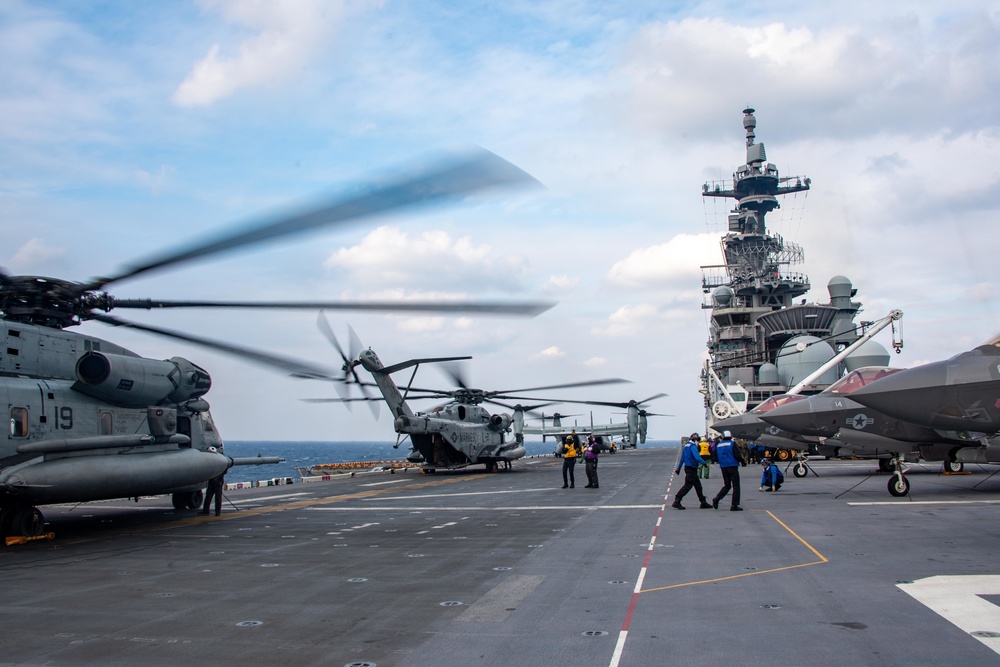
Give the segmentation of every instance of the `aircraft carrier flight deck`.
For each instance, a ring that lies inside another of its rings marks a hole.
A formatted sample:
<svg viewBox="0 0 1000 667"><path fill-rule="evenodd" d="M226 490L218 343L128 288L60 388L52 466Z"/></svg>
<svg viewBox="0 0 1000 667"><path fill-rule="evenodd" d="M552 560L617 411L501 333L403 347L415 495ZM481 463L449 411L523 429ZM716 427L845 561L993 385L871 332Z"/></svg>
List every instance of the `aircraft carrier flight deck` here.
<svg viewBox="0 0 1000 667"><path fill-rule="evenodd" d="M599 489L589 489L580 465L574 489L563 489L558 459L517 460L509 473L368 474L322 482L226 491L222 517L173 510L169 497L46 507L47 528L55 538L0 549L5 602L0 613L0 664L98 665L259 664L405 666L531 665L628 666L751 664L786 665L996 665L1000 659L1000 522L1000 480L989 467L967 466L971 474L942 476L938 464L912 465L909 497L891 497L874 461L816 461L808 478L791 477L777 493L759 493L760 467L742 468L743 512L700 509L693 491L684 500L685 512L669 507L681 482L673 474L677 449L639 449L601 458ZM715 466L705 490L710 499L722 484Z"/></svg>

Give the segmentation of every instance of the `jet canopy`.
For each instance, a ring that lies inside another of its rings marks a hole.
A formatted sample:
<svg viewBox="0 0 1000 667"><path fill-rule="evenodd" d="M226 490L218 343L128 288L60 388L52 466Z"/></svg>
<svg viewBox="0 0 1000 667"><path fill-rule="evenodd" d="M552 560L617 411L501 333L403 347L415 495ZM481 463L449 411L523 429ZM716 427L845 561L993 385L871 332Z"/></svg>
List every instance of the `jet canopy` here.
<svg viewBox="0 0 1000 667"><path fill-rule="evenodd" d="M826 394L833 394L844 395L849 394L884 377L897 373L905 369L881 367L865 367L851 372L833 384L821 393Z"/></svg>

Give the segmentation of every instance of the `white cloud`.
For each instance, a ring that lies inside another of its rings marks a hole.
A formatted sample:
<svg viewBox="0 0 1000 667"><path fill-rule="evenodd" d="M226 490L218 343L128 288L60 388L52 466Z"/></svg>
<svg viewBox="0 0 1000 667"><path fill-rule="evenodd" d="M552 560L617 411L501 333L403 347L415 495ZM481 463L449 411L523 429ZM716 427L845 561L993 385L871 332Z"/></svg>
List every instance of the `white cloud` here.
<svg viewBox="0 0 1000 667"><path fill-rule="evenodd" d="M560 347L552 346L543 350L536 355L536 357L545 358L557 358L564 357L566 353L559 348Z"/></svg>
<svg viewBox="0 0 1000 667"><path fill-rule="evenodd" d="M240 42L236 54L229 55L223 46L215 43L175 90L172 100L181 107L207 106L232 95L241 89L277 83L294 76L299 69L329 45L337 29L359 4L340 0L288 0L277 2L266 0L202 0L201 4L208 11L220 13L226 21L256 33Z"/></svg>
<svg viewBox="0 0 1000 667"><path fill-rule="evenodd" d="M577 286L580 282L579 276L563 276L552 276L541 286L540 290L544 293L559 293L568 291Z"/></svg>
<svg viewBox="0 0 1000 667"><path fill-rule="evenodd" d="M593 367L607 365L608 361L605 357L596 356L585 360L584 365Z"/></svg>
<svg viewBox="0 0 1000 667"><path fill-rule="evenodd" d="M40 265L57 262L67 256L67 250L63 247L49 245L45 240L38 238L31 238L17 250L8 263L9 268L16 271L28 271L37 270Z"/></svg>
<svg viewBox="0 0 1000 667"><path fill-rule="evenodd" d="M700 283L700 266L721 263L718 236L707 234L679 234L665 243L637 249L611 267L604 279L616 287L647 289L661 289L672 284L695 285Z"/></svg>
<svg viewBox="0 0 1000 667"><path fill-rule="evenodd" d="M391 286L406 285L408 290L451 284L462 286L471 285L517 291L524 262L507 251L500 252L488 244L477 244L468 236L454 239L445 231L428 231L418 235L411 235L395 227L381 226L364 237L360 243L352 247L338 249L324 262L327 268L348 270L353 282L370 286Z"/></svg>
<svg viewBox="0 0 1000 667"><path fill-rule="evenodd" d="M166 165L162 165L159 169L151 173L145 170L139 169L135 170L135 177L137 182L143 187L149 190L151 194L156 195L160 194L169 184L172 177L176 171L174 167Z"/></svg>

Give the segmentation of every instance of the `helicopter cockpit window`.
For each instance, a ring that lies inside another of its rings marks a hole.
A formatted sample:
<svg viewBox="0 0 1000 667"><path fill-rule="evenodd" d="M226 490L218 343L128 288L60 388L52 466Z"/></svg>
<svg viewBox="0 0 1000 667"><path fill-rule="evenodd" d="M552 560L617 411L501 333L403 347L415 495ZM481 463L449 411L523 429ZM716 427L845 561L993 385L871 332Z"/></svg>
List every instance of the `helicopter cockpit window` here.
<svg viewBox="0 0 1000 667"><path fill-rule="evenodd" d="M28 409L19 407L12 407L10 415L10 435L16 437L25 437L28 432Z"/></svg>

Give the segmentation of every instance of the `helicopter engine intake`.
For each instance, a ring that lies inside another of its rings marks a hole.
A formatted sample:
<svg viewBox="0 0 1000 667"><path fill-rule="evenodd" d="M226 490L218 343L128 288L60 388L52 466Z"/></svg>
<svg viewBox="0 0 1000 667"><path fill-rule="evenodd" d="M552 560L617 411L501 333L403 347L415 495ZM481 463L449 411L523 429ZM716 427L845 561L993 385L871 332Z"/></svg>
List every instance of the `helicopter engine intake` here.
<svg viewBox="0 0 1000 667"><path fill-rule="evenodd" d="M489 425L490 429L497 432L502 432L508 430L512 423L512 417L506 413L496 414L490 416Z"/></svg>
<svg viewBox="0 0 1000 667"><path fill-rule="evenodd" d="M79 359L76 368L77 381L72 388L82 393L124 407L144 407L168 402L179 403L198 398L207 393L211 386L211 378L205 370L181 357L174 357L169 360L157 360L91 351Z"/></svg>

